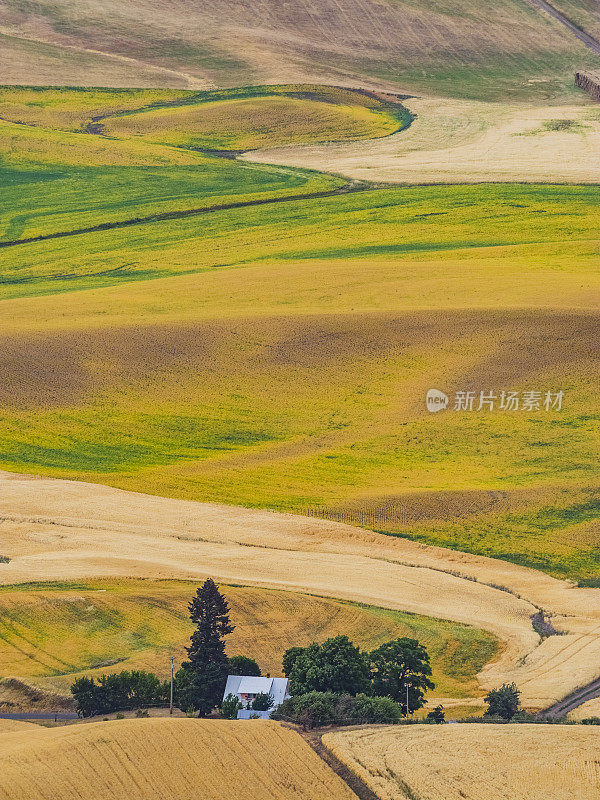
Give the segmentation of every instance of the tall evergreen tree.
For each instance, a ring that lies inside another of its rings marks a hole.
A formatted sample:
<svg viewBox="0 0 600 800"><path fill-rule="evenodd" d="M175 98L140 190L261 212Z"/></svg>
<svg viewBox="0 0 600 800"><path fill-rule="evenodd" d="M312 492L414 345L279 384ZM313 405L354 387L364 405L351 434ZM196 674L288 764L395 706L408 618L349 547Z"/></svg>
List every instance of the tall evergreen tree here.
<svg viewBox="0 0 600 800"><path fill-rule="evenodd" d="M175 683L179 705L182 709L194 708L203 716L209 713L221 700L228 671L228 659L225 653L225 637L235 629L230 623L229 606L225 598L220 592L212 579L208 579L197 591L195 596L189 604L190 617L196 626L187 649L189 661L183 663L177 674Z"/></svg>

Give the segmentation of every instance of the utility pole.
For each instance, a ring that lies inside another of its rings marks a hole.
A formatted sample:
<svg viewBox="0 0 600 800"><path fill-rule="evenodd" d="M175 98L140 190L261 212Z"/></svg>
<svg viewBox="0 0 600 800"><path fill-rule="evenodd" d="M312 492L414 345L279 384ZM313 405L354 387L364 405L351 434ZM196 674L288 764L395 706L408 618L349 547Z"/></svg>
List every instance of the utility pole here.
<svg viewBox="0 0 600 800"><path fill-rule="evenodd" d="M408 720L409 712L409 686L407 682L406 687L406 716Z"/></svg>
<svg viewBox="0 0 600 800"><path fill-rule="evenodd" d="M170 703L169 714L172 715L173 713L173 692L174 670L174 658L175 657L171 656L171 667L170 690Z"/></svg>

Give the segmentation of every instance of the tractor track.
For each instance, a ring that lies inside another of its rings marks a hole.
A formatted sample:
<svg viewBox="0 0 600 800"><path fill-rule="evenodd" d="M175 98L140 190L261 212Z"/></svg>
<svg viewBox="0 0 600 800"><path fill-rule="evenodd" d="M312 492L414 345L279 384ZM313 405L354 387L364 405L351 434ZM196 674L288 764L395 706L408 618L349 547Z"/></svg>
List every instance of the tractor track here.
<svg viewBox="0 0 600 800"><path fill-rule="evenodd" d="M0 248L5 248L69 237L130 227L164 221L182 219L224 211L298 201L321 199L347 194L369 191L377 189L379 185L356 181L352 181L344 185L333 189L310 193L300 193L281 197L259 198L252 200L235 202L160 213L111 222L101 223L97 225L81 228L56 232L14 240L0 241Z"/></svg>
<svg viewBox="0 0 600 800"><path fill-rule="evenodd" d="M545 12L564 26L578 39L596 54L600 56L600 41L577 25L570 19L546 0L528 0L530 4Z"/></svg>
<svg viewBox="0 0 600 800"><path fill-rule="evenodd" d="M600 678L597 679L568 695L560 701L545 709L539 716L542 718L556 719L565 716L566 714L582 705L588 701L600 697Z"/></svg>

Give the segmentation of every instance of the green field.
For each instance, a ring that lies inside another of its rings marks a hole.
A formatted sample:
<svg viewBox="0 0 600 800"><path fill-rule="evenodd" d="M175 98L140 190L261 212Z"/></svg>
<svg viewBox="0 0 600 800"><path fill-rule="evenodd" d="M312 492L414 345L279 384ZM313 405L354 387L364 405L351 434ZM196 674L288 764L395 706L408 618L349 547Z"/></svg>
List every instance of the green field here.
<svg viewBox="0 0 600 800"><path fill-rule="evenodd" d="M323 138L323 118L331 122L331 139L352 138L368 119L372 137L409 122L401 109L352 92L316 93L305 86L248 92L158 96L141 92L137 108L131 94L48 92L6 92L12 116L0 131L13 138L1 165L6 182L0 225L4 241L115 223L128 225L1 248L0 467L83 479L150 493L318 514L425 541L532 565L557 575L588 579L600 577L597 483L599 360L597 337L599 187L558 185L358 186L343 193L344 178L218 158L189 149L197 134L212 146L245 142L267 97L289 105L288 141ZM426 413L423 398L432 386L446 391L563 390L566 395L562 411ZM245 106L225 140L212 123L241 101ZM265 204L188 215L190 210L258 200ZM283 196L325 191L332 196L279 202ZM209 110L214 141L200 124L202 107ZM144 221L141 217L181 211L180 218ZM27 124L18 124L19 103L28 111ZM100 132L84 133L90 123L104 126ZM153 114L170 121L157 127Z"/></svg>
<svg viewBox="0 0 600 800"><path fill-rule="evenodd" d="M186 657L184 648L193 629L186 607L197 586L193 582L145 580L104 581L77 584L49 583L0 588L0 677L13 676L59 692L65 692L77 675L136 668L149 669L167 677L171 654L180 662ZM427 617L286 592L243 587L226 586L222 588L230 603L232 622L237 626L227 643L229 655L242 653L257 659L264 673L281 674L281 658L287 647L304 645L343 633L367 650L400 636L417 637L430 652L437 695L460 698L481 694L475 675L496 654L498 643L489 633L470 627Z"/></svg>

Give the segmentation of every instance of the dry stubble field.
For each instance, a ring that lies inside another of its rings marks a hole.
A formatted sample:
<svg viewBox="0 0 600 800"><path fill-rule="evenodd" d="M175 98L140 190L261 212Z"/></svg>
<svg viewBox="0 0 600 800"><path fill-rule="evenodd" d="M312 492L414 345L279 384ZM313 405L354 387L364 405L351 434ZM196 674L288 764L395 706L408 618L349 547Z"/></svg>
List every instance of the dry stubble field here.
<svg viewBox="0 0 600 800"><path fill-rule="evenodd" d="M417 117L408 130L384 139L357 144L339 144L281 147L246 154L246 160L333 171L358 179L415 184L442 183L476 183L487 180L562 183L600 183L600 164L597 157L600 147L600 110L582 95L580 105L515 105L440 98L408 98L402 102Z"/></svg>

